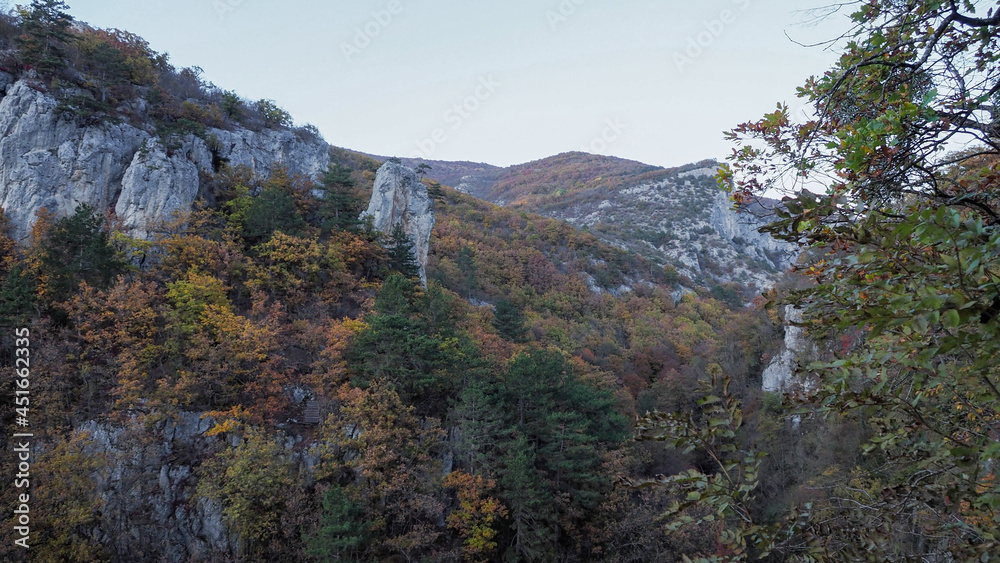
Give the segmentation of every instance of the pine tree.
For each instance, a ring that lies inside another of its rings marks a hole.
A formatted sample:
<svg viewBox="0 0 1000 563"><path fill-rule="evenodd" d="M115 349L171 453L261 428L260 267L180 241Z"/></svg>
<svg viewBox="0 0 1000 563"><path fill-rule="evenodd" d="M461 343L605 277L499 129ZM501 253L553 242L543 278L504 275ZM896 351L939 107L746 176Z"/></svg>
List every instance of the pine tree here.
<svg viewBox="0 0 1000 563"><path fill-rule="evenodd" d="M323 511L320 522L320 526L315 535L306 538L308 546L308 554L322 559L349 562L360 561L357 557L361 547L369 540L371 523L363 519L365 514L363 505L351 499L344 487L335 484L325 493L322 501Z"/></svg>
<svg viewBox="0 0 1000 563"><path fill-rule="evenodd" d="M359 224L358 216L361 210L360 201L354 193L355 182L351 176L351 169L339 164L329 166L322 178L323 194L320 205L319 217L323 231L328 231L336 229L345 230L353 230L358 228Z"/></svg>
<svg viewBox="0 0 1000 563"><path fill-rule="evenodd" d="M31 316L33 309L37 284L36 280L22 269L20 265L14 265L9 271L0 288L0 326L16 326L25 324Z"/></svg>
<svg viewBox="0 0 1000 563"><path fill-rule="evenodd" d="M375 301L375 311L381 315L390 315L394 314L408 316L416 310L414 304L416 289L413 281L397 273L392 273L385 279Z"/></svg>
<svg viewBox="0 0 1000 563"><path fill-rule="evenodd" d="M528 329L525 325L526 321L522 311L517 305L506 299L500 299L496 304L493 323L494 326L501 337L512 342L523 342Z"/></svg>
<svg viewBox="0 0 1000 563"><path fill-rule="evenodd" d="M497 456L500 431L503 427L503 414L498 409L498 392L493 383L483 378L473 378L461 387L457 404L452 415L458 430L458 439L456 445L456 461L472 475L489 474L496 469L493 459Z"/></svg>
<svg viewBox="0 0 1000 563"><path fill-rule="evenodd" d="M442 187L440 183L433 180L429 180L427 186L428 194L431 198L433 200L437 202L444 202L446 196Z"/></svg>
<svg viewBox="0 0 1000 563"><path fill-rule="evenodd" d="M552 534L553 530L552 521L554 517L551 500L536 469L536 454L527 437L522 432L515 432L505 448L502 463L503 469L500 475L500 483L503 489L503 500L509 511L511 539L504 560L539 562L556 560Z"/></svg>
<svg viewBox="0 0 1000 563"><path fill-rule="evenodd" d="M479 289L477 274L478 268L474 251L470 246L466 245L459 249L456 260L456 264L463 275L462 284L466 290L466 296L471 297L472 293Z"/></svg>
<svg viewBox="0 0 1000 563"><path fill-rule="evenodd" d="M277 231L292 235L298 235L306 225L297 209L292 195L277 187L266 187L250 204L247 208L243 219L242 234L248 245L252 246L267 241Z"/></svg>
<svg viewBox="0 0 1000 563"><path fill-rule="evenodd" d="M403 229L401 224L397 222L394 226L385 245L388 254L389 262L389 268L393 271L398 272L409 278L418 278L420 274L420 266L416 258L414 251L414 243Z"/></svg>
<svg viewBox="0 0 1000 563"><path fill-rule="evenodd" d="M82 280L90 285L106 289L125 269L125 264L118 258L100 219L92 208L84 204L77 207L73 215L58 220L42 238L39 249L42 275L46 295L55 302L67 298Z"/></svg>
<svg viewBox="0 0 1000 563"><path fill-rule="evenodd" d="M375 308L376 313L366 318L367 328L356 336L346 356L353 372L352 382L358 387L366 387L375 382L387 382L407 400L426 393L433 387L436 380L433 373L440 342L435 336L422 330L415 316L414 296L415 292L415 282L394 272L385 281L376 299Z"/></svg>
<svg viewBox="0 0 1000 563"><path fill-rule="evenodd" d="M569 545L579 548L579 539L560 541L563 529L572 530L578 525L572 522L590 511L596 510L609 486L600 466L602 454L622 442L627 423L617 411L615 400L608 390L597 388L581 380L558 350L536 350L517 355L509 364L503 375L504 392L498 408L505 414L507 429L497 448L502 454L504 500L513 518L522 520L515 523L515 545L520 545L518 557L528 560L543 560L553 552ZM540 505L534 495L543 495L544 511L533 508ZM533 471L529 472L524 464L533 459ZM537 510L528 517L528 509Z"/></svg>
<svg viewBox="0 0 1000 563"><path fill-rule="evenodd" d="M34 0L27 8L22 7L18 9L24 33L18 38L22 59L28 64L43 72L51 73L66 66L67 43L74 37L69 30L74 18L65 12L70 7L60 0Z"/></svg>

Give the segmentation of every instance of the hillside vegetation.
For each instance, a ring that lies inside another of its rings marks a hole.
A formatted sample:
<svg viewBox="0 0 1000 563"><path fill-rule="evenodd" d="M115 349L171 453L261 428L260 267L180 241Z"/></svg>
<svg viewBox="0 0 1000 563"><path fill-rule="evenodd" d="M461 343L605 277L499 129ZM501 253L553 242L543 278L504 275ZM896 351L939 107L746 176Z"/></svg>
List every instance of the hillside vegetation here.
<svg viewBox="0 0 1000 563"><path fill-rule="evenodd" d="M359 219L381 162L348 149L330 148L331 167L314 178L274 166L266 175L220 160L201 170L196 206L132 238L111 210L81 206L65 217L42 209L27 241L17 241L0 217L0 403L15 404L15 328L29 328L32 358L29 415L33 434L31 551L14 547L14 519L0 520L0 559L7 561L568 561L616 562L850 560L990 560L996 548L997 356L995 126L966 121L993 111L996 16L978 20L942 3L914 3L915 13L944 29L950 50L964 45L982 59L976 97L934 92L916 70L913 45L939 40L911 22L907 6L871 0L855 19L872 41L852 48L841 65L849 93L831 76L811 81L803 93L828 110L820 121L793 128L784 110L736 129L733 140L770 139L772 152L740 151L722 176L744 205L763 195L758 159L785 159L793 174L832 172L831 192L785 200L771 231L805 250L798 279L780 277L788 257L751 223L737 223L715 188L715 161L669 169L575 152L505 169L478 164L434 162L426 180L436 211L425 289L419 282L406 234L380 234ZM319 142L314 128L292 129L293 119L271 100L247 101L203 80L198 69L177 69L134 34L73 23L61 1L37 0L0 19L0 77L57 99L61 120L99 129L127 121L171 152L193 134L212 145L211 128L280 131ZM762 369L779 349L781 297L801 308L819 357L788 396L760 392ZM921 184L922 156L957 122L980 134L987 147L933 168L933 180ZM867 64L888 41L901 59L888 67ZM13 443L5 442L0 474L17 474ZM0 423L10 430L21 413L3 408ZM0 504L13 507L18 489L0 489ZM891 174L905 155L910 176ZM779 289L762 297L765 281Z"/></svg>
<svg viewBox="0 0 1000 563"><path fill-rule="evenodd" d="M130 238L108 210L80 206L68 217L42 210L25 244L0 236L0 322L5 328L0 400L14 404L13 327L29 328L33 355L29 415L34 438L31 552L14 547L13 519L0 522L3 560L66 561L202 560L207 561L371 560L674 561L683 553L711 552L715 542L705 534L667 534L654 517L670 497L626 487L622 479L647 477L704 462L697 453L667 452L630 441L634 416L651 409L691 408L699 396L697 381L711 372L733 373L748 396L755 396L763 361L774 346L773 320L761 309L714 298L707 289L676 299L676 277L661 267L556 220L497 206L444 187L431 186L438 201L426 290L414 280L406 240L383 236L357 221L380 163L351 151L331 150L333 166L317 179L290 175L278 166L267 178L223 162L200 179L202 198L191 211L149 228L153 240ZM288 127L291 119L270 102L252 104L203 82L195 70L176 70L133 34L71 26L61 3L37 1L6 20L6 70L60 99L63 118L94 127L130 119L167 145L204 127ZM0 471L14 475L16 455L4 455ZM4 408L0 423L13 428L15 412ZM14 503L14 488L0 493L4 506Z"/></svg>

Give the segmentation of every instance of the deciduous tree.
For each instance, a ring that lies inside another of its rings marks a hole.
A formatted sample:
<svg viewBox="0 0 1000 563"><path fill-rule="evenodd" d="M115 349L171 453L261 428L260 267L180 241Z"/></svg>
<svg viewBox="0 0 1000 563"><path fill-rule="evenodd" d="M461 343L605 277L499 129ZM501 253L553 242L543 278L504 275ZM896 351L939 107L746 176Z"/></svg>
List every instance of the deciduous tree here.
<svg viewBox="0 0 1000 563"><path fill-rule="evenodd" d="M853 5L852 26L838 62L828 72L807 81L798 94L815 107L814 118L795 123L787 107L736 128L729 136L739 146L721 177L741 204L783 185L810 188L785 199L769 232L812 249L799 269L813 284L787 299L804 310L804 324L814 336L828 336L851 330L861 333L861 343L809 368L805 375L814 382L803 404L820 412L842 413L871 429L866 456L879 471L862 470L851 478L878 483L878 491L856 487L817 515L804 537L813 537L830 558L904 557L973 560L997 552L1000 492L992 480L992 467L999 455L998 368L1000 357L1000 273L996 268L1000 238L1000 135L997 128L1000 14L995 2L866 0Z"/></svg>

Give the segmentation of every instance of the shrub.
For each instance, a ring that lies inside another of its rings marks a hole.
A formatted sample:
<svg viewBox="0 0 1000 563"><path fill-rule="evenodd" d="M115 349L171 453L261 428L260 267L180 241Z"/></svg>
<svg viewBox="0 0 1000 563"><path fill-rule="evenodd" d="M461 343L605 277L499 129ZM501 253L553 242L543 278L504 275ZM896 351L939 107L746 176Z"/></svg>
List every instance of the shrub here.
<svg viewBox="0 0 1000 563"><path fill-rule="evenodd" d="M273 128L290 127L293 123L291 115L286 111L278 106L273 100L262 99L255 102L255 108L262 118L264 122L264 126L268 128Z"/></svg>

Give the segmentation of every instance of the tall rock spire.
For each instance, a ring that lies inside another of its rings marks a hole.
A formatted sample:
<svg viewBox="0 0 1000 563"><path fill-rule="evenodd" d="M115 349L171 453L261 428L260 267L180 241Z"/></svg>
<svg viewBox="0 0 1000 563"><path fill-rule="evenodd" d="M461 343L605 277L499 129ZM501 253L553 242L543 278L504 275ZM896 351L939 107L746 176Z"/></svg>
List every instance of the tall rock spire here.
<svg viewBox="0 0 1000 563"><path fill-rule="evenodd" d="M427 283L426 274L430 237L435 221L432 203L426 187L419 179L413 170L393 162L387 162L378 170L373 189L372 198L367 209L361 216L362 221L367 216L373 217L373 225L379 232L388 235L397 223L402 224L403 229L414 244L413 250L418 263L421 282L425 288Z"/></svg>

